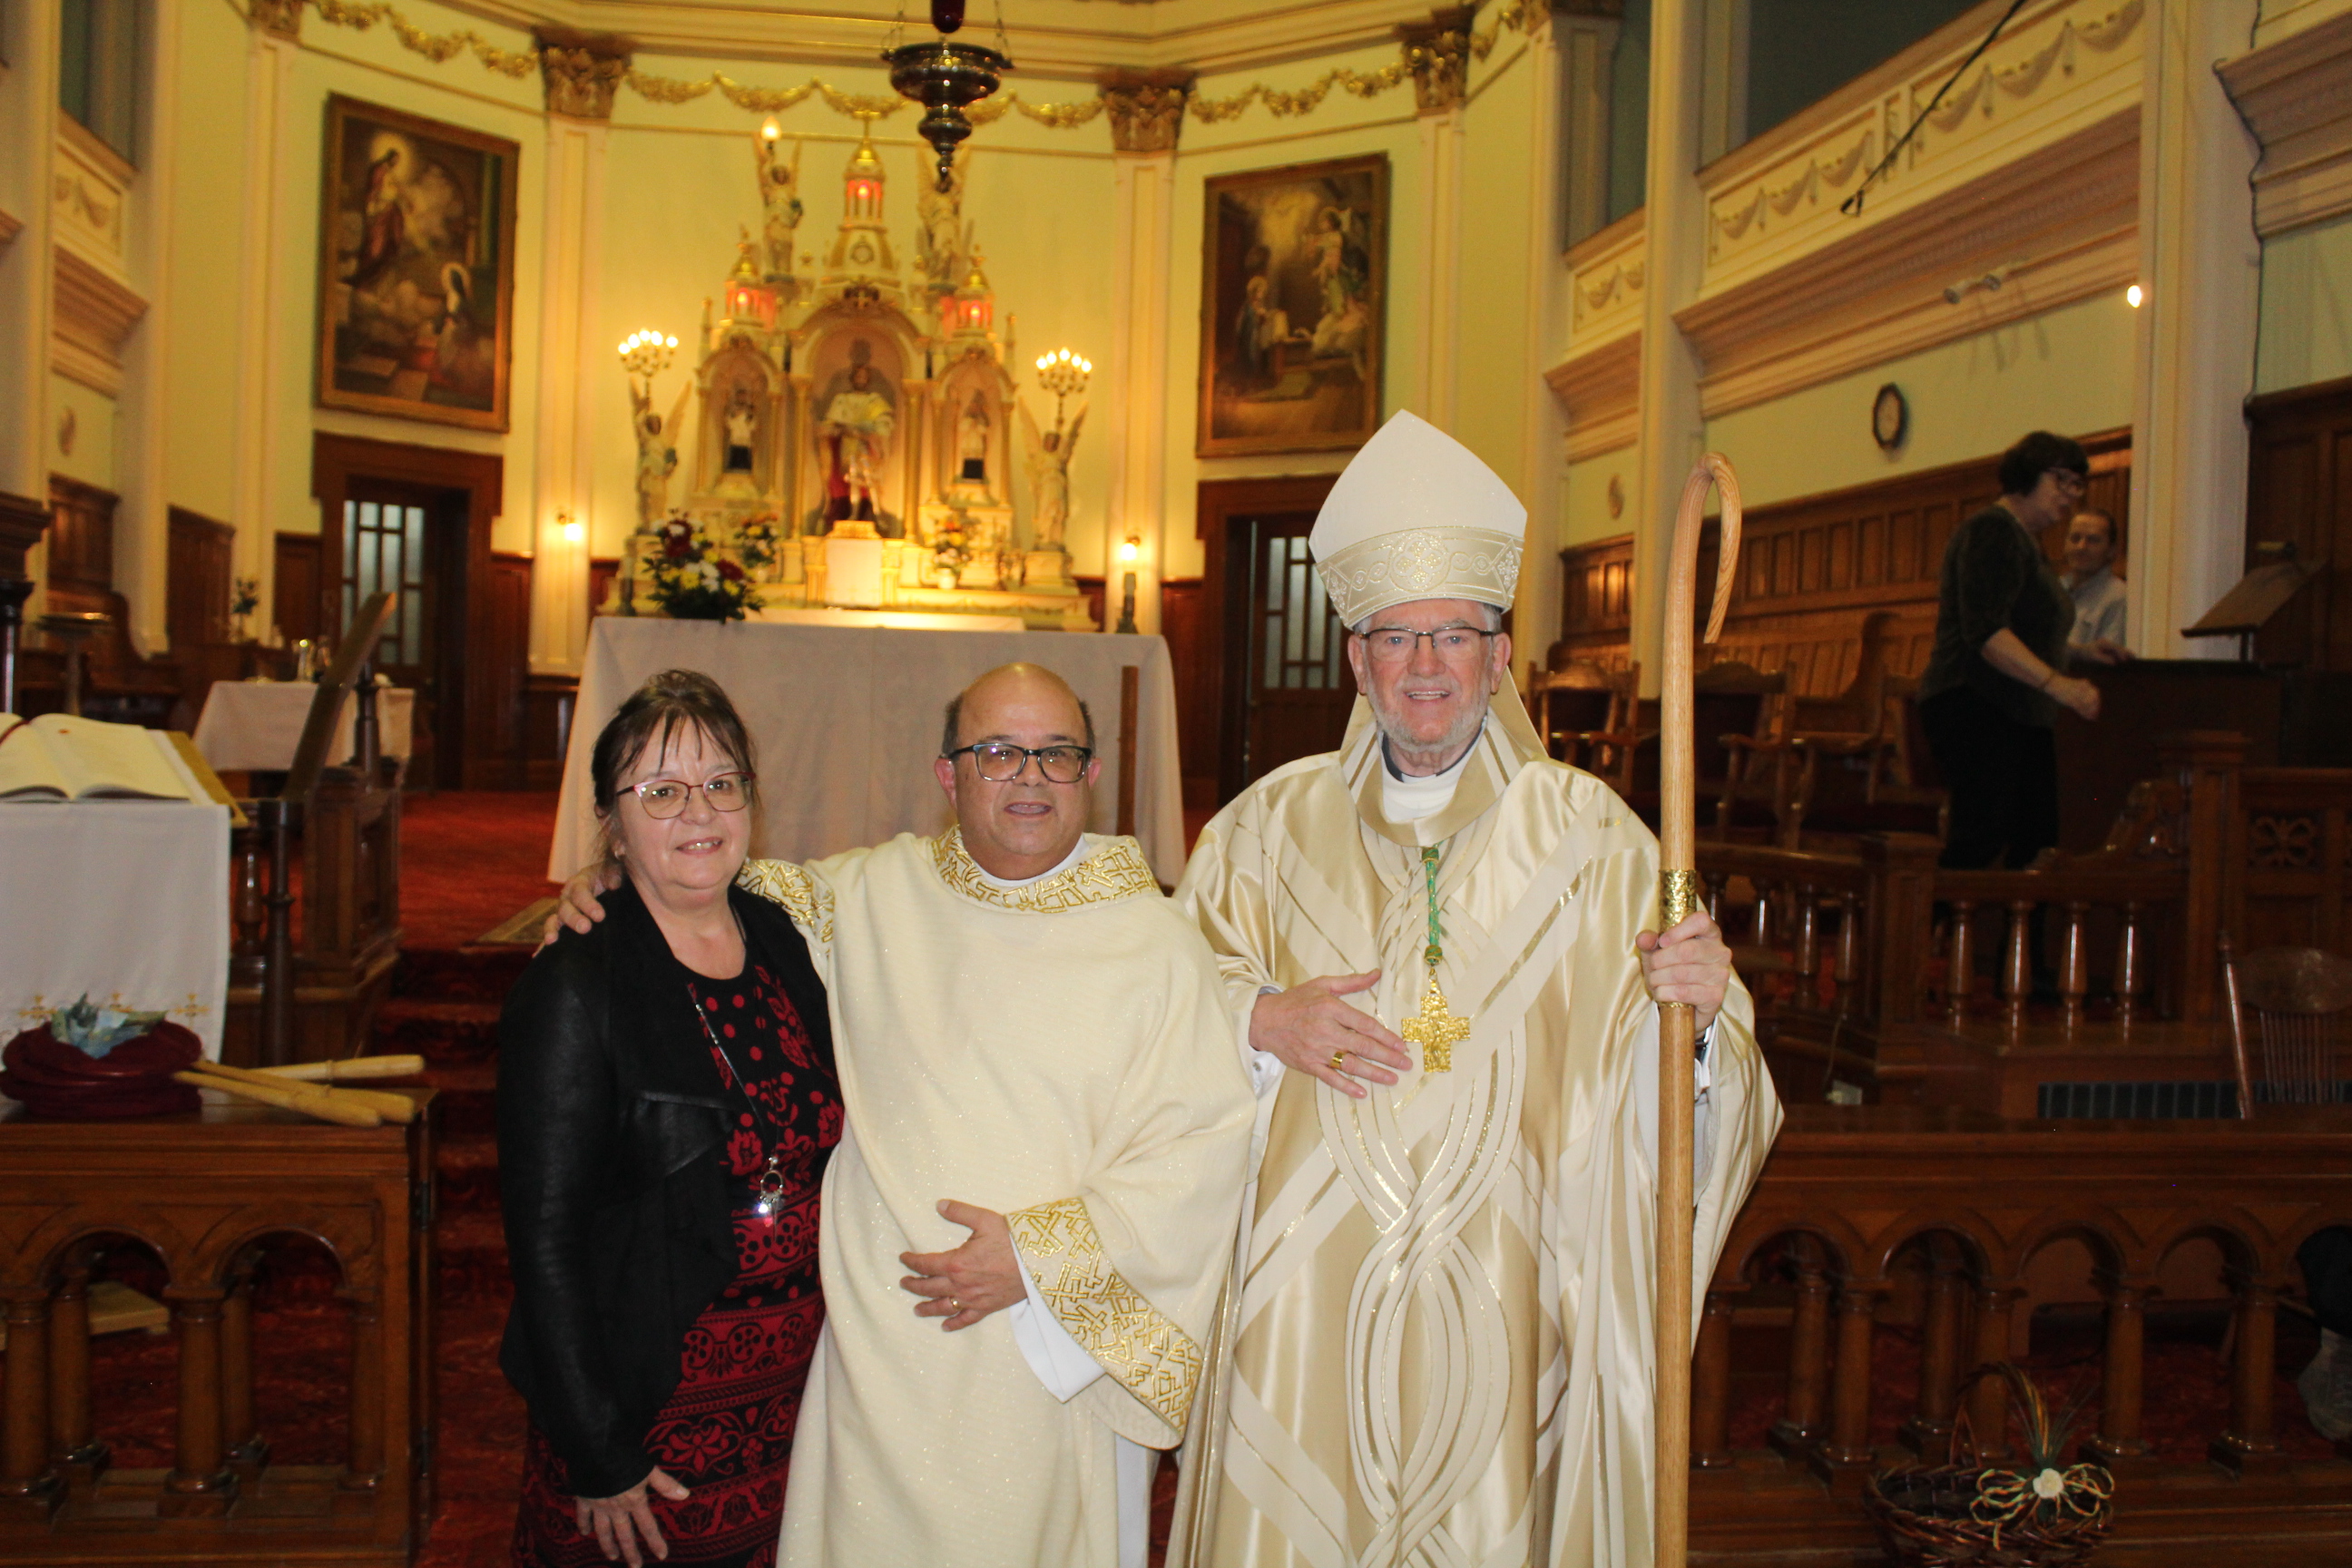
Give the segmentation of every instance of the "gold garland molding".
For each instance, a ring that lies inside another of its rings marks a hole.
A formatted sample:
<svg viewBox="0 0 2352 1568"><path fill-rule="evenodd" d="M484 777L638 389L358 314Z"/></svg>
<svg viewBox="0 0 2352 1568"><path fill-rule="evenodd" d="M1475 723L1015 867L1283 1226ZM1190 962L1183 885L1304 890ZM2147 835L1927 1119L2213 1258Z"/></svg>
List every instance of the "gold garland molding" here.
<svg viewBox="0 0 2352 1568"><path fill-rule="evenodd" d="M535 47L520 51L503 48L467 28L445 35L431 35L411 22L395 6L382 0L313 0L322 21L362 32L384 24L404 47L438 65L469 50L488 69L517 80L536 73L541 68L541 50Z"/></svg>
<svg viewBox="0 0 2352 1568"><path fill-rule="evenodd" d="M754 113L781 113L815 96L838 113L867 122L892 117L910 105L901 97L847 93L818 79L781 90L746 85L716 72L699 81L661 77L630 68L620 79L648 101L675 107L717 91L737 107ZM384 25L404 47L439 65L469 51L486 68L518 81L541 69L542 48L505 49L467 28L438 36L420 28L387 0L309 0L325 23L362 32ZM1207 125L1233 121L1257 103L1279 119L1310 114L1337 89L1362 100L1372 100L1414 79L1416 68L1430 65L1406 45L1398 61L1369 73L1336 67L1303 89L1281 89L1258 81L1223 99L1189 98L1191 116ZM975 125L990 125L1013 110L1053 130L1072 130L1089 124L1106 111L1102 97L1069 102L1030 103L1014 91L973 107L969 115ZM1549 12L1530 0L1513 0L1496 13L1489 26L1470 36L1469 53L1484 62L1506 30L1532 30Z"/></svg>

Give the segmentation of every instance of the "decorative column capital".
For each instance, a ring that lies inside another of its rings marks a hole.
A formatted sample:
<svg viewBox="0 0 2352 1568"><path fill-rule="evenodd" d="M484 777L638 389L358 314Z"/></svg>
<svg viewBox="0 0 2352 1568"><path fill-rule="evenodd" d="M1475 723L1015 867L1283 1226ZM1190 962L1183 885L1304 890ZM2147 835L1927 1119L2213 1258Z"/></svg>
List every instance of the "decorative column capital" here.
<svg viewBox="0 0 2352 1568"><path fill-rule="evenodd" d="M292 42L299 42L305 0L249 0L248 19L250 24L271 37Z"/></svg>
<svg viewBox="0 0 2352 1568"><path fill-rule="evenodd" d="M1433 10L1428 22L1402 25L1396 30L1405 62L1412 75L1418 112L1424 115L1443 113L1459 107L1465 99L1473 11L1468 5Z"/></svg>
<svg viewBox="0 0 2352 1568"><path fill-rule="evenodd" d="M1107 73L1099 80L1099 92L1110 120L1115 152L1150 153L1171 152L1177 147L1184 114L1198 73L1186 69L1120 70Z"/></svg>
<svg viewBox="0 0 2352 1568"><path fill-rule="evenodd" d="M586 120L609 121L617 87L631 65L635 41L617 34L583 32L548 25L533 30L540 50L547 111Z"/></svg>

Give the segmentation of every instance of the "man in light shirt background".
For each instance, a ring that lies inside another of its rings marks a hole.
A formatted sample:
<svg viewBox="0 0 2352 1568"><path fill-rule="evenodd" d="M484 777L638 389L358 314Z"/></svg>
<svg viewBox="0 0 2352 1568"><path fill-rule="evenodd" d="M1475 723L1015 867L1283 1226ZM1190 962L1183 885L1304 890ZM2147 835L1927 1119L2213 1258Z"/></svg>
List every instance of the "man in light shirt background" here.
<svg viewBox="0 0 2352 1568"><path fill-rule="evenodd" d="M2066 534L2064 552L2067 568L2063 580L2076 607L2076 621L2069 638L2069 651L2075 662L2126 663L2132 656L2124 646L2127 586L2111 568L2116 546L2115 521L2101 510L2085 509L2074 512Z"/></svg>

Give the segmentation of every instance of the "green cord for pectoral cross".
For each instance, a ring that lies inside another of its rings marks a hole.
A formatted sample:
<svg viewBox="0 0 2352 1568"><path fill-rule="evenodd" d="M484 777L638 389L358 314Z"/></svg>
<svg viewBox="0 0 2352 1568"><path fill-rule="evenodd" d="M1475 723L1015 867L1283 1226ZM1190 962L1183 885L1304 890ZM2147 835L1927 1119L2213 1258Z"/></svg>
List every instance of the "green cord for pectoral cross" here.
<svg viewBox="0 0 2352 1568"><path fill-rule="evenodd" d="M1441 960L1443 936L1437 884L1438 868L1442 846L1423 846L1421 852L1424 870L1427 893L1428 940L1424 953L1425 963L1433 971Z"/></svg>

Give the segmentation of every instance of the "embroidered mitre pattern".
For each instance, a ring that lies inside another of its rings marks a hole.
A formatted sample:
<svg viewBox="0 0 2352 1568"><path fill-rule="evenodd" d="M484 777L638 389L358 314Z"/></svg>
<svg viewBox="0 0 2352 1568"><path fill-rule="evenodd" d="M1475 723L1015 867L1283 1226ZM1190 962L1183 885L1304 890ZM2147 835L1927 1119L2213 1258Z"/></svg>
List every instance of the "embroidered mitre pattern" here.
<svg viewBox="0 0 2352 1568"><path fill-rule="evenodd" d="M820 943L830 947L835 936L835 900L831 889L816 881L802 866L789 861L748 859L738 875L737 884L748 892L782 906L797 924Z"/></svg>
<svg viewBox="0 0 2352 1568"><path fill-rule="evenodd" d="M1111 1266L1082 1199L1072 1197L1007 1215L1013 1240L1038 1289L1065 1331L1131 1394L1177 1432L1182 1433L1204 1363L1202 1350L1181 1328L1163 1316Z"/></svg>
<svg viewBox="0 0 2352 1568"><path fill-rule="evenodd" d="M1160 884L1134 839L1124 837L1108 838L1078 864L1048 879L1010 889L992 886L963 846L959 827L951 826L931 842L934 864L942 879L956 891L977 901L1024 912L1060 913L1088 905L1160 891Z"/></svg>

